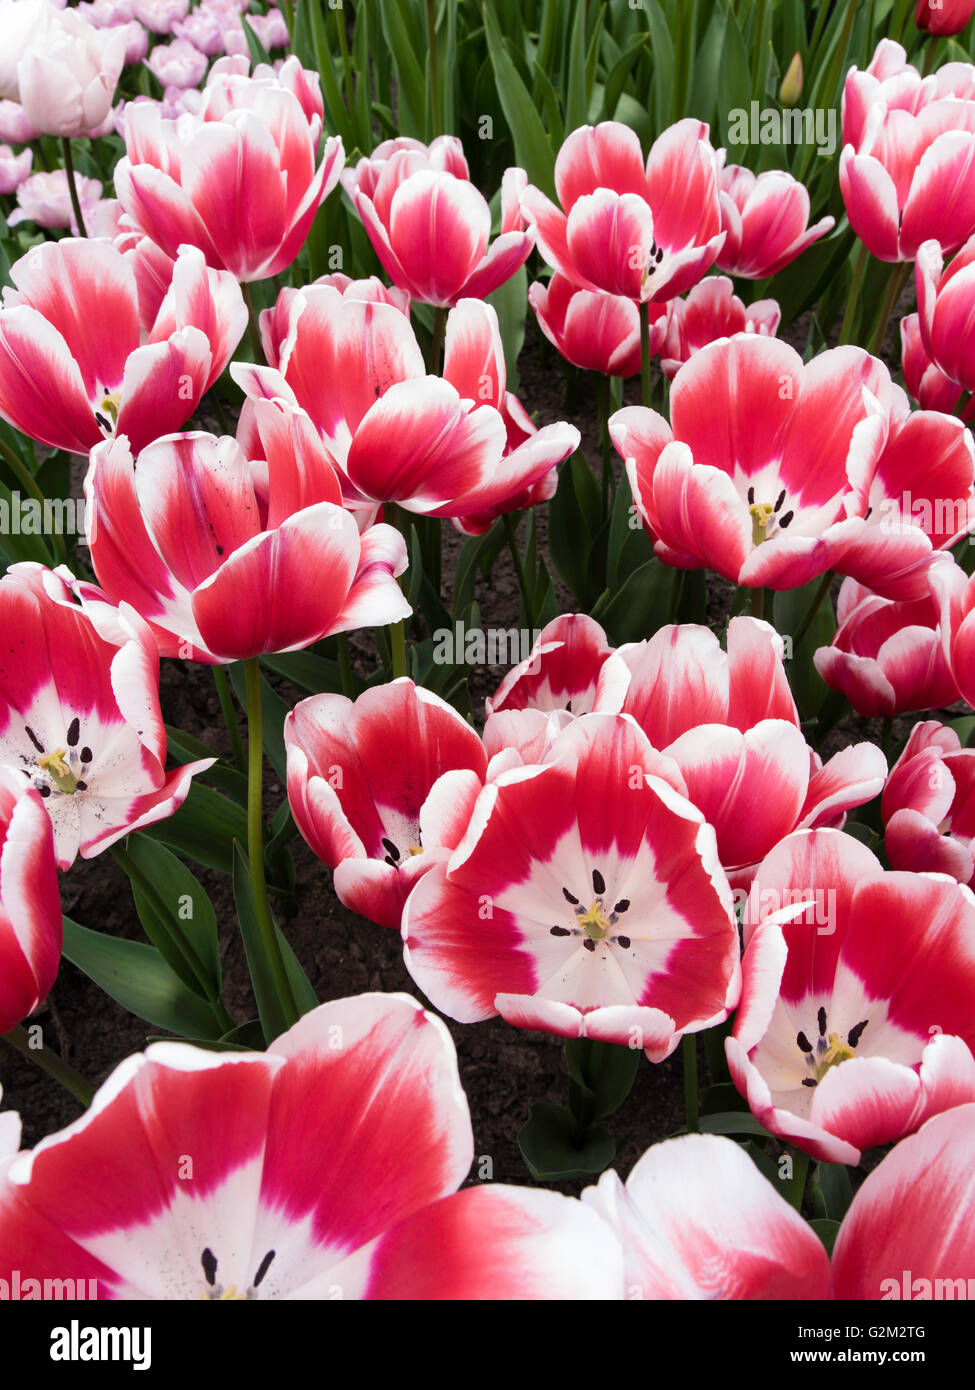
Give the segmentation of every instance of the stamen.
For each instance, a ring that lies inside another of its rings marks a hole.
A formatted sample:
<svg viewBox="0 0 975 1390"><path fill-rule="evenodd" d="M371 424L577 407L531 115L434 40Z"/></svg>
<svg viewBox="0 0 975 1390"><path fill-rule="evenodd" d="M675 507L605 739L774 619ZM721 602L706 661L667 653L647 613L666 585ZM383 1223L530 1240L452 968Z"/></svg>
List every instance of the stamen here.
<svg viewBox="0 0 975 1390"><path fill-rule="evenodd" d="M606 892L606 887L604 879L601 873L597 870L593 870L592 877L593 888L597 896L601 896Z"/></svg>
<svg viewBox="0 0 975 1390"><path fill-rule="evenodd" d="M210 1248L205 1248L201 1256L201 1262L207 1282L212 1286L215 1284L217 1265L217 1260Z"/></svg>
<svg viewBox="0 0 975 1390"><path fill-rule="evenodd" d="M580 900L571 893L569 891L565 886L562 890L564 896L569 903L576 906L579 905Z"/></svg>
<svg viewBox="0 0 975 1390"><path fill-rule="evenodd" d="M614 912L619 913L625 912L630 907L630 900L626 899L623 899L615 904Z"/></svg>
<svg viewBox="0 0 975 1390"><path fill-rule="evenodd" d="M76 716L72 721L68 729L66 741L69 747L73 748L77 745L80 735L80 719Z"/></svg>
<svg viewBox="0 0 975 1390"><path fill-rule="evenodd" d="M797 1035L797 1042L800 1049L806 1053L811 1053L813 1050L812 1046L804 1032L800 1031Z"/></svg>
<svg viewBox="0 0 975 1390"><path fill-rule="evenodd" d="M276 1252L272 1248L264 1257L255 1275L252 1287L257 1288L265 1276L270 1265L275 1257Z"/></svg>
<svg viewBox="0 0 975 1390"><path fill-rule="evenodd" d="M557 925L550 928L550 934L557 937L566 937L572 935L571 929L565 928Z"/></svg>
<svg viewBox="0 0 975 1390"><path fill-rule="evenodd" d="M850 1047L856 1048L869 1020L864 1020L856 1025L849 1031L847 1040Z"/></svg>
<svg viewBox="0 0 975 1390"><path fill-rule="evenodd" d="M25 726L25 730L34 747L38 752L43 754L44 750L43 746L30 726Z"/></svg>
<svg viewBox="0 0 975 1390"><path fill-rule="evenodd" d="M819 1032L821 1037L825 1035L827 1026L827 1015L824 1007L820 1007L818 1011L817 1018Z"/></svg>

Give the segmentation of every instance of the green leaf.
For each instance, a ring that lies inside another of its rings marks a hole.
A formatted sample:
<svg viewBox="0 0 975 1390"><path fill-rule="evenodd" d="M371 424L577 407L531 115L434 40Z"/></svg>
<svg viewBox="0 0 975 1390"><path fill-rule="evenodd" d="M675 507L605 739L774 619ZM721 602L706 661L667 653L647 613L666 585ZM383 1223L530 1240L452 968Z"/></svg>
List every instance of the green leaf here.
<svg viewBox="0 0 975 1390"><path fill-rule="evenodd" d="M252 66L263 64L271 65L271 59L263 45L253 30L245 14L241 14L241 23L244 30Z"/></svg>
<svg viewBox="0 0 975 1390"><path fill-rule="evenodd" d="M844 1164L820 1162L816 1165L812 1185L814 1192L821 1196L825 1210L824 1215L837 1222L842 1221L853 1199L853 1192L849 1172Z"/></svg>
<svg viewBox="0 0 975 1390"><path fill-rule="evenodd" d="M529 1118L518 1132L519 1148L533 1179L538 1182L583 1179L600 1174L613 1162L616 1149L612 1136L601 1126L592 1126L578 1143L574 1141L575 1119L566 1107L546 1102L538 1102L531 1107Z"/></svg>
<svg viewBox="0 0 975 1390"><path fill-rule="evenodd" d="M836 622L828 592L820 604L814 619L798 644L786 645L786 668L795 701L803 721L818 713L826 697L827 687L813 665L813 656L817 649L830 644L836 630ZM818 577L803 587L775 593L773 608L773 624L782 637L792 639L801 629L822 583L822 578Z"/></svg>
<svg viewBox="0 0 975 1390"><path fill-rule="evenodd" d="M827 1252L831 1257L841 1223L835 1220L820 1218L814 1218L807 1223L821 1240Z"/></svg>
<svg viewBox="0 0 975 1390"><path fill-rule="evenodd" d="M185 937L195 953L205 977L197 983L191 978L185 981L192 987L203 990L209 999L218 999L221 991L221 967L216 914L206 891L182 861L158 842L142 834L129 835L126 845L127 855L146 882L131 878L134 899L139 916L152 940L161 944L159 932L170 938ZM176 962L164 951L175 970ZM155 891L147 891L147 884Z"/></svg>
<svg viewBox="0 0 975 1390"><path fill-rule="evenodd" d="M641 1049L597 1040L575 1038L566 1040L565 1047L566 1064L570 1077L581 1088L591 1105L592 1120L600 1120L615 1112L628 1096L634 1083L642 1055Z"/></svg>
<svg viewBox="0 0 975 1390"><path fill-rule="evenodd" d="M181 730L167 724L165 728L168 752L176 762L182 765L199 760L218 757L216 753L204 743ZM223 763L218 759L214 766L199 775L214 783L242 805L246 805L247 795L247 779L240 771Z"/></svg>
<svg viewBox="0 0 975 1390"><path fill-rule="evenodd" d="M483 7L485 35L497 86L498 98L513 141L517 163L527 171L529 180L552 199L556 198L554 179L554 151L532 98L505 47L497 20L490 5Z"/></svg>
<svg viewBox="0 0 975 1390"><path fill-rule="evenodd" d="M743 1134L760 1136L764 1138L771 1137L768 1130L763 1127L752 1114L748 1112L721 1112L713 1114L702 1115L700 1119L700 1132L723 1135ZM677 1133L686 1133L686 1128L682 1127Z"/></svg>
<svg viewBox="0 0 975 1390"><path fill-rule="evenodd" d="M717 87L718 103L718 120L721 144L728 145L731 125L731 112L737 110L749 111L752 94L752 81L748 51L735 15L729 8L726 20Z"/></svg>
<svg viewBox="0 0 975 1390"><path fill-rule="evenodd" d="M262 663L297 686L312 693L340 693L342 689L340 668L338 662L307 649L299 652L276 655L262 658Z"/></svg>
<svg viewBox="0 0 975 1390"><path fill-rule="evenodd" d="M672 104L675 67L675 54L673 41L665 17L658 0L647 0L646 6L653 66L652 92L654 104L655 127L657 131L663 130L669 123Z"/></svg>
<svg viewBox="0 0 975 1390"><path fill-rule="evenodd" d="M742 1149L746 1152L766 1179L778 1189L781 1187L777 1166L772 1158L752 1140L747 1140L741 1143Z"/></svg>
<svg viewBox="0 0 975 1390"><path fill-rule="evenodd" d="M404 0L383 0L380 9L382 23L396 76L397 88L397 117L401 134L423 139L425 132L426 86L425 73L410 35L407 19L408 5Z"/></svg>
<svg viewBox="0 0 975 1390"><path fill-rule="evenodd" d="M171 817L146 828L143 833L197 862L229 874L233 871L233 840L247 841L247 820L245 810L234 801L194 779L190 792L180 809Z"/></svg>
<svg viewBox="0 0 975 1390"><path fill-rule="evenodd" d="M655 558L640 566L628 576L613 596L598 611L598 619L615 645L646 639L670 621L678 572ZM595 607L592 616L597 616Z"/></svg>
<svg viewBox="0 0 975 1390"><path fill-rule="evenodd" d="M586 25L588 5L576 3L570 32L568 74L565 90L565 128L571 131L586 123L588 104L586 88Z"/></svg>
<svg viewBox="0 0 975 1390"><path fill-rule="evenodd" d="M107 936L84 927L65 916L63 954L79 969L121 1006L155 1026L185 1037L220 1038L222 1028L211 1007L178 979L155 947Z"/></svg>
<svg viewBox="0 0 975 1390"><path fill-rule="evenodd" d="M239 843L233 845L233 869L234 891L239 923L262 1028L268 1045L286 1029L288 1024L276 992L266 958L257 915L248 860ZM308 1012L318 1004L317 997L284 935L275 924L286 972L300 1013Z"/></svg>
<svg viewBox="0 0 975 1390"><path fill-rule="evenodd" d="M587 607L590 601L589 558L592 540L590 518L598 521L601 509L599 486L582 452L578 452L560 469L557 492L549 504L548 517L549 549L552 562L558 575L580 605Z"/></svg>

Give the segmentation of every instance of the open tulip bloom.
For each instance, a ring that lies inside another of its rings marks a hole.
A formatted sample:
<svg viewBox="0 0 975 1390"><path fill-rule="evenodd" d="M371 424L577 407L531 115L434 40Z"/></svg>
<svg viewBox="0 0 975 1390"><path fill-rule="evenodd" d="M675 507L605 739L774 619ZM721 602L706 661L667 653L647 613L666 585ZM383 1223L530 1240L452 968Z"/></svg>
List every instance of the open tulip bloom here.
<svg viewBox="0 0 975 1390"><path fill-rule="evenodd" d="M0 768L0 1034L6 1033L30 1013L45 999L58 974L62 942L62 923L52 824L39 793L11 768Z"/></svg>

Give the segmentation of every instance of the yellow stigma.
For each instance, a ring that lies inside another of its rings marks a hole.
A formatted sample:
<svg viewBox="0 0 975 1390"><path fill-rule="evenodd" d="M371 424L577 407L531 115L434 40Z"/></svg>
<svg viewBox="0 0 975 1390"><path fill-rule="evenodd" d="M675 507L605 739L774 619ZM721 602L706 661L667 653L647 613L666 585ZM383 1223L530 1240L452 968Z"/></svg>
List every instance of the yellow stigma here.
<svg viewBox="0 0 975 1390"><path fill-rule="evenodd" d="M419 845L410 845L408 848L408 852L410 856L416 856L422 854L422 847Z"/></svg>
<svg viewBox="0 0 975 1390"><path fill-rule="evenodd" d="M837 1065L855 1056L854 1049L842 1041L838 1033L832 1032L828 1035L829 1047L817 1065L817 1078L821 1078L830 1067Z"/></svg>
<svg viewBox="0 0 975 1390"><path fill-rule="evenodd" d="M752 532L753 544L757 546L765 541L767 527L774 514L774 510L771 504L765 503L755 503L748 508L752 518Z"/></svg>
<svg viewBox="0 0 975 1390"><path fill-rule="evenodd" d="M57 749L52 752L41 756L38 760L38 766L48 774L60 790L67 793L72 793L76 790L79 778L73 774L69 765L66 760L67 749Z"/></svg>
<svg viewBox="0 0 975 1390"><path fill-rule="evenodd" d="M117 425L119 411L121 400L121 393L119 392L110 395L106 393L102 398L99 404L99 409L105 413L110 419L113 426Z"/></svg>
<svg viewBox="0 0 975 1390"><path fill-rule="evenodd" d="M608 934L610 924L603 912L603 904L601 899L597 898L584 913L580 914L578 918L579 925L593 942L603 940Z"/></svg>
<svg viewBox="0 0 975 1390"><path fill-rule="evenodd" d="M201 1296L201 1301L247 1301L247 1294L238 1292L237 1285L233 1284L227 1287L205 1291Z"/></svg>

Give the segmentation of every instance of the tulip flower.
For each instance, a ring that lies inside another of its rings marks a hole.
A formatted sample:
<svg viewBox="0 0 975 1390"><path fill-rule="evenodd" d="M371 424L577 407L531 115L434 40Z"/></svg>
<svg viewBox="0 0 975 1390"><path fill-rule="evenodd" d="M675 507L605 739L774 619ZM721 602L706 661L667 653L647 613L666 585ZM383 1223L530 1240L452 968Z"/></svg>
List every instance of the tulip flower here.
<svg viewBox="0 0 975 1390"><path fill-rule="evenodd" d="M965 28L975 12L975 0L917 0L915 15L916 26L934 36L944 36L958 34Z"/></svg>
<svg viewBox="0 0 975 1390"><path fill-rule="evenodd" d="M413 979L440 1011L464 1023L500 1015L517 1027L642 1047L655 1062L669 1056L683 1036L722 1021L738 1001L739 949L731 893L716 856L714 831L668 780L673 764L658 754L630 717L589 714L570 722L555 739L545 763L513 767L488 781L474 804L470 826L457 848L418 880L403 909L404 959Z"/></svg>
<svg viewBox="0 0 975 1390"><path fill-rule="evenodd" d="M717 160L704 123L688 117L661 133L644 162L638 136L616 120L579 128L568 136L555 162L555 182L561 209L537 189L529 185L522 197L522 212L536 233L540 251L550 265L580 288L620 295L636 302L664 302L692 287L713 264L724 242L718 193Z"/></svg>
<svg viewBox="0 0 975 1390"><path fill-rule="evenodd" d="M485 702L487 715L506 710L534 709L544 711L567 709L574 715L592 712L599 673L612 651L603 628L586 614L561 615L544 626L527 659L512 667L494 695Z"/></svg>
<svg viewBox="0 0 975 1390"><path fill-rule="evenodd" d="M716 1135L691 1134L653 1145L641 1156L624 1184L613 1169L604 1173L597 1184L584 1190L581 1199L612 1227L623 1249L626 1299L678 1300L798 1300L826 1298L830 1280L829 1261L821 1241L800 1214L780 1195L738 1144Z"/></svg>
<svg viewBox="0 0 975 1390"><path fill-rule="evenodd" d="M970 704L975 703L975 619L972 615L975 608L975 581L962 571L949 556L930 567L927 577L931 593L938 605L940 627L944 657L953 680L962 697Z"/></svg>
<svg viewBox="0 0 975 1390"><path fill-rule="evenodd" d="M0 1035L11 1030L46 998L58 973L62 942L62 922L52 824L39 793L25 784L20 775L11 768L0 768Z"/></svg>
<svg viewBox="0 0 975 1390"><path fill-rule="evenodd" d="M732 1079L762 1126L823 1161L858 1165L862 1150L909 1135L932 1115L975 1097L975 901L968 889L939 876L884 871L869 850L855 838L830 829L795 833L773 850L756 874L745 911L742 1003L725 1046Z"/></svg>
<svg viewBox="0 0 975 1390"><path fill-rule="evenodd" d="M975 1191L971 1180L975 1165L975 1104L959 1104L928 1120L917 1133L901 1141L869 1175L857 1192L838 1232L832 1258L832 1297L842 1300L949 1299L971 1297L975 1254Z"/></svg>
<svg viewBox="0 0 975 1390"><path fill-rule="evenodd" d="M819 648L814 655L815 667L829 688L841 692L856 712L869 718L884 717L950 705L960 697L943 655L938 608L929 595L917 600L898 602L884 598L849 578L841 586L837 608L838 627L830 646ZM958 583L964 586L964 574L955 568Z"/></svg>
<svg viewBox="0 0 975 1390"><path fill-rule="evenodd" d="M301 701L285 720L288 795L297 826L312 849L335 873L335 891L345 906L375 922L399 931L403 905L416 880L458 843L467 829L470 811L484 780L487 759L479 737L461 715L430 692L405 678L365 691L354 703L343 696L324 694ZM398 749L396 759L390 758L390 747Z"/></svg>
<svg viewBox="0 0 975 1390"><path fill-rule="evenodd" d="M975 749L963 748L956 732L932 720L915 725L902 753L890 774L880 805L884 823L884 848L891 866L896 869L946 874L970 886L975 876Z"/></svg>
<svg viewBox="0 0 975 1390"><path fill-rule="evenodd" d="M30 175L34 152L28 148L16 156L8 144L0 144L0 195L11 195Z"/></svg>
<svg viewBox="0 0 975 1390"><path fill-rule="evenodd" d="M853 346L825 351L804 365L794 349L769 337L740 334L702 348L677 373L670 394L671 423L642 406L622 409L609 420L615 448L625 460L633 498L660 558L681 568L713 568L733 583L782 589L797 588L836 565L850 542L861 534L867 501L855 491L860 478L872 478L886 435L886 421L895 408L908 412L905 394L893 386L884 365Z"/></svg>
<svg viewBox="0 0 975 1390"><path fill-rule="evenodd" d="M975 308L975 236L971 236L945 270L941 246L935 241L925 242L918 251L916 269L919 326L924 349L940 373L966 393L975 390L975 330L972 325Z"/></svg>
<svg viewBox="0 0 975 1390"><path fill-rule="evenodd" d="M180 244L196 245L214 268L230 270L239 280L250 281L274 275L292 263L305 241L318 207L336 184L344 156L340 138L328 138L317 170L314 164L322 126L318 110L309 116L298 93L297 59L287 59L279 76L263 67L251 78L220 73L204 89L199 114L166 121L153 104L131 103L125 113L126 156L115 167L116 194L133 223L174 258Z"/></svg>
<svg viewBox="0 0 975 1390"><path fill-rule="evenodd" d="M67 173L62 168L49 172L43 171L33 174L22 181L16 191L18 206L7 220L9 226L16 226L28 220L38 226L55 229L69 228L74 236L79 236L79 231L71 202ZM98 205L102 192L102 185L98 180L76 176L76 186L86 226Z"/></svg>
<svg viewBox="0 0 975 1390"><path fill-rule="evenodd" d="M0 413L25 434L53 447L84 454L105 438L124 433L136 449L185 422L226 365L246 326L246 309L238 286L229 274L208 269L198 249L181 247L154 320L141 321L137 276L123 254L105 240L65 239L34 247L10 269L15 290L6 289L0 315Z"/></svg>
<svg viewBox="0 0 975 1390"><path fill-rule="evenodd" d="M717 257L717 266L730 274L751 279L761 279L775 274L833 228L836 220L830 215L809 227L810 201L806 187L784 171L770 170L757 176L745 167L730 165L723 167L718 180L722 229L728 234Z"/></svg>
<svg viewBox="0 0 975 1390"><path fill-rule="evenodd" d="M781 317L781 311L777 302L771 299L755 301L747 307L734 293L733 283L727 276L708 276L691 290L685 297L672 300L669 304L663 343L660 347L661 369L671 381L681 366L702 348L719 339L745 332L775 337Z"/></svg>
<svg viewBox="0 0 975 1390"><path fill-rule="evenodd" d="M471 182L459 139L441 135L428 148L415 141L386 142L342 179L380 260L394 284L415 299L441 307L454 305L462 298L483 298L510 278L526 260L533 246L533 237L521 228L504 229L490 247L491 215L486 199Z"/></svg>
<svg viewBox="0 0 975 1390"><path fill-rule="evenodd" d="M185 39L177 39L169 44L156 44L147 60L147 65L163 87L189 88L197 86L205 74L208 64L207 56Z"/></svg>
<svg viewBox="0 0 975 1390"><path fill-rule="evenodd" d="M67 870L78 855L90 859L135 829L173 815L188 794L193 776L211 766L213 759L192 763L166 774L166 737L158 697L158 655L149 628L127 604L116 610L99 589L76 583L66 571L51 572L36 564L17 564L0 581L0 613L8 651L15 655L0 672L0 763L12 767L36 790L53 823L58 867Z"/></svg>
<svg viewBox="0 0 975 1390"><path fill-rule="evenodd" d="M579 1201L555 1193L494 1183L457 1190L471 1167L475 1143L452 1042L443 1024L404 994L367 994L324 1004L305 1016L264 1053L208 1051L185 1043L157 1042L119 1064L82 1118L36 1147L0 1160L0 1278L19 1270L20 1281L53 1277L94 1280L99 1299L255 1300L260 1299L620 1299L623 1255L605 1223Z"/></svg>
<svg viewBox="0 0 975 1390"><path fill-rule="evenodd" d="M40 136L41 132L28 121L20 104L4 98L0 103L0 140L8 141L12 144L24 144L32 142Z"/></svg>
<svg viewBox="0 0 975 1390"><path fill-rule="evenodd" d="M880 750L866 741L840 750L824 765L803 737L785 673L782 640L766 623L738 616L729 624L727 656L710 630L692 625L665 627L647 642L624 645L606 660L599 674L594 710L627 714L636 720L651 743L675 767L674 783L715 829L719 859L734 886L747 885L758 863L782 840L796 829L841 824L847 811L872 799L882 790L888 766ZM775 797L768 796L769 785L776 786Z"/></svg>
<svg viewBox="0 0 975 1390"><path fill-rule="evenodd" d="M919 314L915 313L901 318L900 327L902 355L901 364L907 389L922 408L949 414L954 412L962 395L961 387L949 379L931 358L924 344Z"/></svg>
<svg viewBox="0 0 975 1390"><path fill-rule="evenodd" d="M255 408L255 425L265 451L265 462L249 461L237 441L198 432L164 437L141 451L137 460L122 436L94 448L85 484L88 536L94 568L101 584L116 600L129 602L148 620L162 653L213 664L303 648L329 634L397 622L412 612L394 578L406 569L405 541L391 526L373 525L361 538L352 516L342 508L339 482L306 417L277 402L260 402Z"/></svg>
<svg viewBox="0 0 975 1390"><path fill-rule="evenodd" d="M259 323L263 349L267 362L278 371L282 370L282 360L286 366L292 346L287 341L292 324L302 311L304 306L298 307L298 296L302 296L310 288L320 286L333 289L350 301L378 302L392 305L408 318L411 302L408 294L396 287L386 287L377 276L355 281L343 273L333 273L319 277L303 288L284 286L278 295L274 305L260 314Z"/></svg>
<svg viewBox="0 0 975 1390"><path fill-rule="evenodd" d="M74 10L53 11L50 6L38 8L29 0L25 5L14 5L13 10L23 9L35 15L39 26L30 33L27 44L0 65L0 95L20 101L27 120L41 133L65 137L82 135L99 126L109 114L121 71L126 59L127 38L123 28L96 29ZM15 64L12 74L5 76L8 63Z"/></svg>
<svg viewBox="0 0 975 1390"><path fill-rule="evenodd" d="M171 32L174 24L186 18L189 8L189 0L132 0L132 13L147 29L158 34L167 34Z"/></svg>
<svg viewBox="0 0 975 1390"><path fill-rule="evenodd" d="M623 296L577 288L566 276L556 271L547 284L538 280L529 287L528 298L542 332L565 359L581 369L624 377L639 373L641 366L639 313L634 302ZM651 322L651 354L660 352L668 322L667 308L660 305Z"/></svg>

